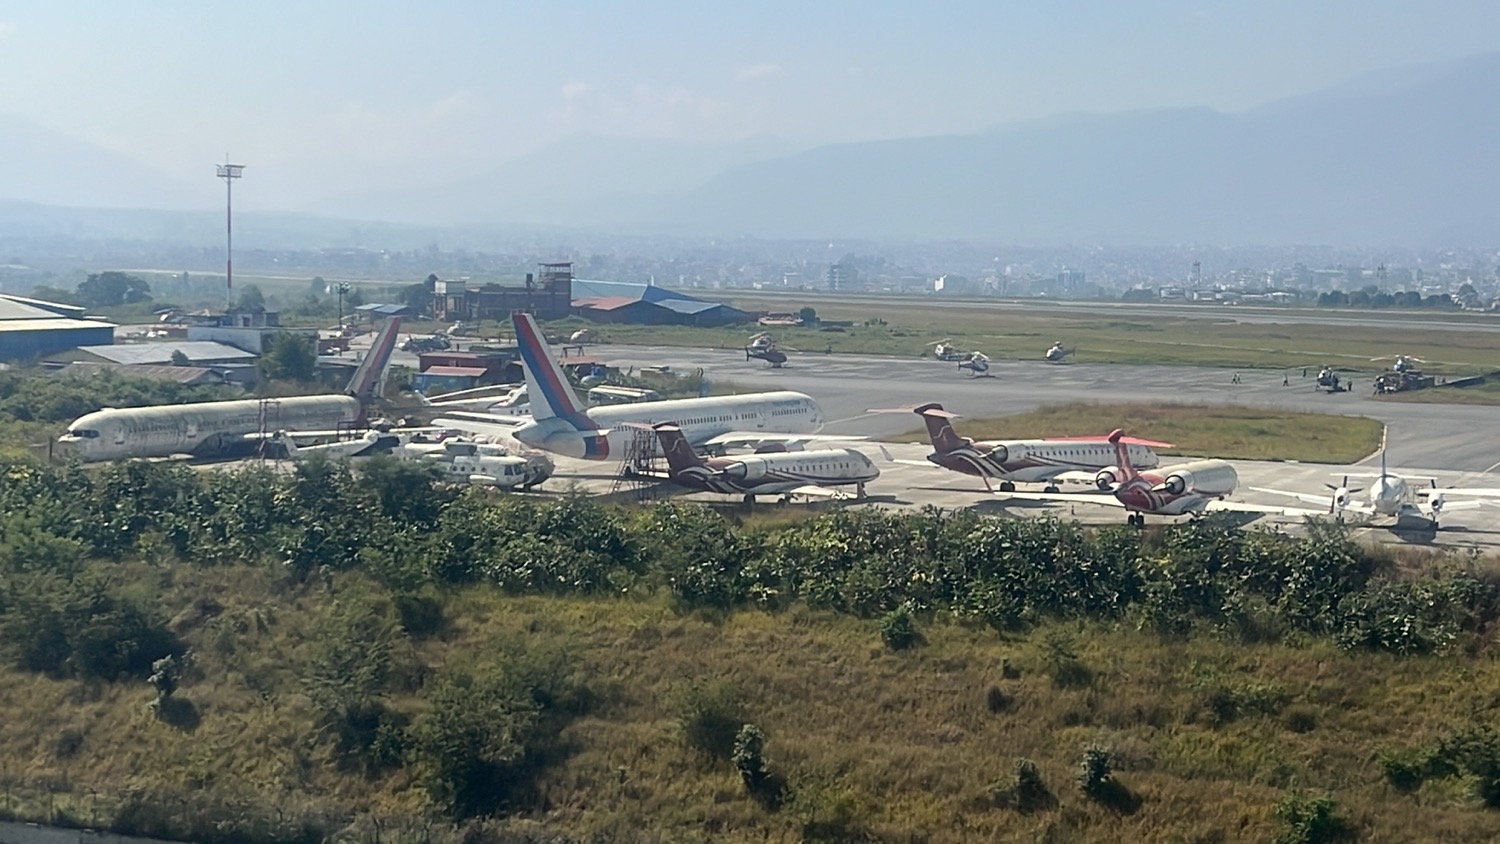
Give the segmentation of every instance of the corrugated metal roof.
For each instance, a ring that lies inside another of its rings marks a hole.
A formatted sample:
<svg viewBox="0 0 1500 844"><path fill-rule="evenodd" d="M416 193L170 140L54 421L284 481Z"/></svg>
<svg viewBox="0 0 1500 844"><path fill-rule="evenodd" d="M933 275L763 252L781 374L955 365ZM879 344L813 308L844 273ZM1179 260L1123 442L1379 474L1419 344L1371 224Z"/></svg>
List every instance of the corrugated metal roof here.
<svg viewBox="0 0 1500 844"><path fill-rule="evenodd" d="M658 302L667 299L684 299L697 302L696 297L679 290L644 284L580 279L572 279L571 294L575 299L603 299L626 298L639 301Z"/></svg>
<svg viewBox="0 0 1500 844"><path fill-rule="evenodd" d="M0 312L4 311L7 305L24 307L44 312L42 319L50 316L70 318L82 318L86 312L84 307L35 299L8 294L0 293ZM6 319L15 317L0 317Z"/></svg>
<svg viewBox="0 0 1500 844"><path fill-rule="evenodd" d="M0 315L0 332L20 332L83 329L87 328L108 330L112 332L117 326L111 323L89 320L85 320L56 317L43 311L47 318L29 318L7 319Z"/></svg>
<svg viewBox="0 0 1500 844"><path fill-rule="evenodd" d="M76 347L80 350L114 363L127 364L161 364L170 363L174 352L180 351L189 361L253 361L257 355L225 344L209 341L169 341L152 343L87 346Z"/></svg>
<svg viewBox="0 0 1500 844"><path fill-rule="evenodd" d="M355 307L356 312L370 313L385 316L405 315L410 313L410 307L400 304L367 304Z"/></svg>
<svg viewBox="0 0 1500 844"><path fill-rule="evenodd" d="M689 300L671 299L654 303L659 306L675 312L686 314L697 314L719 308L726 308L730 310L737 310L721 303Z"/></svg>
<svg viewBox="0 0 1500 844"><path fill-rule="evenodd" d="M108 370L124 375L190 384L200 380L223 382L223 378L211 368L203 367L163 365L149 364L125 365L101 362L79 361L71 363L60 371L63 375L75 376L85 376Z"/></svg>
<svg viewBox="0 0 1500 844"><path fill-rule="evenodd" d="M583 299L575 299L572 303L573 307L588 308L604 311L614 310L641 302L640 298L620 297L592 297Z"/></svg>
<svg viewBox="0 0 1500 844"><path fill-rule="evenodd" d="M478 377L486 374L490 371L486 368L453 366L431 366L419 374L424 375L466 377Z"/></svg>

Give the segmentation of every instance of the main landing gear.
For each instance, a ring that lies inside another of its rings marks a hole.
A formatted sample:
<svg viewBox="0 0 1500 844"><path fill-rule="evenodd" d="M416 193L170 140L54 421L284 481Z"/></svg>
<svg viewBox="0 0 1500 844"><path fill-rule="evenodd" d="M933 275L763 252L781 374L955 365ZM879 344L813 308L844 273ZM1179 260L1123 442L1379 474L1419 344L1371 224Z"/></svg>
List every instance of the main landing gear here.
<svg viewBox="0 0 1500 844"><path fill-rule="evenodd" d="M1144 514L1138 513L1131 513L1127 515L1127 525L1134 527L1143 529L1145 526Z"/></svg>
<svg viewBox="0 0 1500 844"><path fill-rule="evenodd" d="M1015 484L1009 481L1005 481L1000 484L1000 490L1003 492L1015 492Z"/></svg>

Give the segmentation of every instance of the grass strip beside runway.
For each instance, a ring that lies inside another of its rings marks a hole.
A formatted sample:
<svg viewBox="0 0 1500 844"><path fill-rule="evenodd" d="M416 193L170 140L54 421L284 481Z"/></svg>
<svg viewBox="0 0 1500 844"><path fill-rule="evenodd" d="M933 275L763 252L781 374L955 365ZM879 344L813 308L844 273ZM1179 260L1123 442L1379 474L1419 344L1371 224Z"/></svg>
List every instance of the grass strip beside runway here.
<svg viewBox="0 0 1500 844"><path fill-rule="evenodd" d="M992 419L960 418L954 422L959 435L981 440L1098 435L1102 436L1119 427L1132 436L1174 443L1177 448L1160 451L1165 455L1253 460L1276 460L1339 464L1355 463L1379 448L1383 425L1371 418L1234 406L1181 405L1153 403L1126 404L1075 403L1045 406L1024 413ZM900 439L924 440L927 431L915 430Z"/></svg>

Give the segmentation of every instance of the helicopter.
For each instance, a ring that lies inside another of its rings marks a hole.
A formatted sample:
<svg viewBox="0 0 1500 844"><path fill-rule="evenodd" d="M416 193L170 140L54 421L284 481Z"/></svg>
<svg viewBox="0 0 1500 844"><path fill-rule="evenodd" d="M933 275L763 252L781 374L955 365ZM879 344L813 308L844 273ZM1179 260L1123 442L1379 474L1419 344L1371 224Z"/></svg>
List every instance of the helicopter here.
<svg viewBox="0 0 1500 844"><path fill-rule="evenodd" d="M933 356L940 361L958 361L966 359L966 355L956 347L950 338L925 344L933 349Z"/></svg>
<svg viewBox="0 0 1500 844"><path fill-rule="evenodd" d="M1066 357L1076 352L1076 346L1072 348L1064 348L1062 341L1057 341L1045 354L1045 360L1049 362L1058 363L1064 362Z"/></svg>
<svg viewBox="0 0 1500 844"><path fill-rule="evenodd" d="M1390 368L1392 372L1402 373L1419 370L1418 364L1426 362L1423 359L1413 356L1398 354L1394 356L1387 356L1371 358L1370 361L1394 360Z"/></svg>
<svg viewBox="0 0 1500 844"><path fill-rule="evenodd" d="M1342 383L1339 375L1331 366L1323 365L1318 372L1315 389L1326 390L1330 393L1348 392L1348 387Z"/></svg>
<svg viewBox="0 0 1500 844"><path fill-rule="evenodd" d="M976 351L969 354L968 358L958 363L958 370L968 369L973 377L993 377L989 371L989 358L981 352Z"/></svg>
<svg viewBox="0 0 1500 844"><path fill-rule="evenodd" d="M745 348L746 360L755 359L766 361L771 368L782 368L788 360L786 353L780 349L770 335L766 333L761 333L751 337L748 344Z"/></svg>

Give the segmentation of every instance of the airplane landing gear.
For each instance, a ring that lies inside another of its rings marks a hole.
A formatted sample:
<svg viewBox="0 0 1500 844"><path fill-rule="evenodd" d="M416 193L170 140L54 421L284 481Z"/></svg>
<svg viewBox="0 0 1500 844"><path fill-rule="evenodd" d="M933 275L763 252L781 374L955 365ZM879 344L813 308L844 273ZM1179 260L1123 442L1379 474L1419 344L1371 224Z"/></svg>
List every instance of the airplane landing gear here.
<svg viewBox="0 0 1500 844"><path fill-rule="evenodd" d="M1127 516L1127 525L1141 529L1145 528L1144 514L1136 513L1132 513Z"/></svg>
<svg viewBox="0 0 1500 844"><path fill-rule="evenodd" d="M1000 490L1003 492L1015 492L1015 483L1008 481L1000 483Z"/></svg>
<svg viewBox="0 0 1500 844"><path fill-rule="evenodd" d="M1048 484L1043 491L1050 494L1060 492L1060 489L1054 484Z"/></svg>

